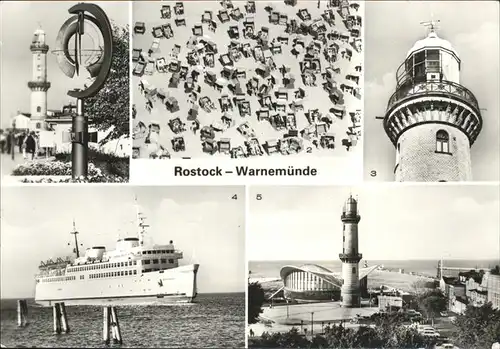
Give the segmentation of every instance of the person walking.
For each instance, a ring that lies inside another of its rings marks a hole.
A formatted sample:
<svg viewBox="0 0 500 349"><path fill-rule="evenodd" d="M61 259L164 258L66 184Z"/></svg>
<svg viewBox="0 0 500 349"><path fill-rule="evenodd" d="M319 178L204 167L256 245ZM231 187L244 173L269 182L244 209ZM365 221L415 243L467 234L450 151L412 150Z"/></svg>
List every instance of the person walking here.
<svg viewBox="0 0 500 349"><path fill-rule="evenodd" d="M26 152L30 154L31 154L31 160L33 160L35 156L36 146L35 132L31 132L26 138L26 142L25 140L26 146Z"/></svg>
<svg viewBox="0 0 500 349"><path fill-rule="evenodd" d="M26 137L24 136L26 136L24 132L20 134L17 139L18 141L19 153L23 153L23 145Z"/></svg>
<svg viewBox="0 0 500 349"><path fill-rule="evenodd" d="M6 134L5 134L3 129L0 129L0 146L2 155L4 152L5 154L6 142Z"/></svg>
<svg viewBox="0 0 500 349"><path fill-rule="evenodd" d="M15 141L13 137L14 137L14 135L12 131L11 131L6 134L6 144L7 154L11 154L12 148L14 147L13 145L13 141Z"/></svg>

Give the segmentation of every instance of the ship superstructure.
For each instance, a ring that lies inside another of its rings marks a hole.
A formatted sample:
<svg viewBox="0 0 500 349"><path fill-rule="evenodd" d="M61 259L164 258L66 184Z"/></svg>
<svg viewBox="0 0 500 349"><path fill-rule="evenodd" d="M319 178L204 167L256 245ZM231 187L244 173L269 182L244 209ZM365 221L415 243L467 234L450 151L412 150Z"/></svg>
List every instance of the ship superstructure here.
<svg viewBox="0 0 500 349"><path fill-rule="evenodd" d="M117 304L164 304L187 303L192 302L197 294L197 286L196 281L199 264L192 264L179 266L179 262L183 257L183 253L175 248L172 240L166 245L144 244L144 236L146 232L145 216L138 209L138 236L122 238L117 241L115 250L108 250L103 246L96 246L86 249L84 255L80 256L76 228L72 233L75 238L75 258L59 258L41 263L39 267L40 271L36 278L35 300L38 304L49 306L56 302L64 302L68 305L78 305L82 304L97 305L112 303Z"/></svg>

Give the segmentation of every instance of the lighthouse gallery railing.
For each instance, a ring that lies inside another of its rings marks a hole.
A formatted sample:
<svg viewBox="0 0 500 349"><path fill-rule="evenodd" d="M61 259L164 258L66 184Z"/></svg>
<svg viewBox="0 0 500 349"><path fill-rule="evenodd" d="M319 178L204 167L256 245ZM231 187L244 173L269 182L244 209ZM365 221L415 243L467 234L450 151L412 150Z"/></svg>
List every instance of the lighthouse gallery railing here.
<svg viewBox="0 0 500 349"><path fill-rule="evenodd" d="M474 107L479 113L479 104L473 93L462 85L449 81L424 81L420 82L416 82L413 84L408 84L400 86L390 98L387 105L387 111L395 104L406 98L428 95L440 95L445 94L452 98L466 101Z"/></svg>

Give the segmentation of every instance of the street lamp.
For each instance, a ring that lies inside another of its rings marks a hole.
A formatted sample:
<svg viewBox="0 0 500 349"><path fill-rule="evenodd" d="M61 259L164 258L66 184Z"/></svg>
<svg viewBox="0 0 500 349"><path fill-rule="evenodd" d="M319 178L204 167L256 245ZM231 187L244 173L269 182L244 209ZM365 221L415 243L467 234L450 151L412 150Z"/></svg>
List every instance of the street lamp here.
<svg viewBox="0 0 500 349"><path fill-rule="evenodd" d="M113 53L113 40L111 24L106 14L99 6L89 3L78 3L70 8L68 12L75 15L64 22L57 36L55 53L60 69L69 77L79 76L81 67L86 68L93 80L92 84L84 89L75 89L68 91L68 95L77 99L77 111L72 120L72 175L73 179L83 176L88 177L88 144L89 140L88 123L88 116L84 116L84 99L95 96L102 88L108 77L111 68ZM83 35L87 33L95 47L82 49ZM70 41L74 41L74 47L70 47Z"/></svg>
<svg viewBox="0 0 500 349"><path fill-rule="evenodd" d="M13 129L11 133L9 135L11 143L11 154L12 160L15 160L15 142L16 124L16 120L13 120L12 123Z"/></svg>
<svg viewBox="0 0 500 349"><path fill-rule="evenodd" d="M313 333L314 329L314 322L313 318L314 312L311 312L311 336L312 338L314 331Z"/></svg>

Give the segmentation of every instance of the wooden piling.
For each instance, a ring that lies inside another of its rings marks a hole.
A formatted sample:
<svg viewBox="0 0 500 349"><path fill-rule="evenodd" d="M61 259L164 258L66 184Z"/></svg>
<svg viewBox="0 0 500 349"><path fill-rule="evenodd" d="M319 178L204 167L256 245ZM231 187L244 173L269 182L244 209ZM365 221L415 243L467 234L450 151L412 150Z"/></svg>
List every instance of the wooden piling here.
<svg viewBox="0 0 500 349"><path fill-rule="evenodd" d="M62 301L60 304L60 312L61 312L60 316L62 324L62 329L65 333L69 333L70 331L70 329L68 323L66 310L64 301L63 303Z"/></svg>
<svg viewBox="0 0 500 349"><path fill-rule="evenodd" d="M53 322L54 332L55 334L59 334L61 333L60 314L60 307L59 303L55 303L53 306Z"/></svg>
<svg viewBox="0 0 500 349"><path fill-rule="evenodd" d="M24 319L24 325L25 327L28 323L27 319L28 317L28 307L27 302L26 300L22 300L21 304L23 311Z"/></svg>
<svg viewBox="0 0 500 349"><path fill-rule="evenodd" d="M27 301L25 300L18 300L17 303L17 307L18 325L19 327L23 327L27 325L27 318L28 310Z"/></svg>
<svg viewBox="0 0 500 349"><path fill-rule="evenodd" d="M111 313L113 330L113 342L116 343L122 344L122 338L119 323L117 314L116 309L116 307L111 307Z"/></svg>
<svg viewBox="0 0 500 349"><path fill-rule="evenodd" d="M18 327L22 327L23 323L22 318L22 305L21 300L17 300L17 317Z"/></svg>
<svg viewBox="0 0 500 349"><path fill-rule="evenodd" d="M109 326L111 321L110 316L110 312L109 314L110 307L106 306L104 307L103 308L103 339L106 344L109 344L110 340L109 333L110 330Z"/></svg>

